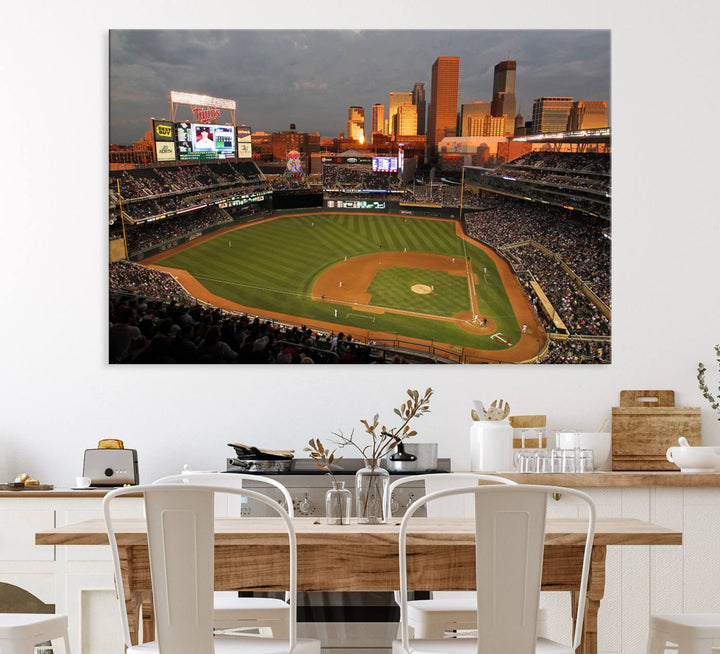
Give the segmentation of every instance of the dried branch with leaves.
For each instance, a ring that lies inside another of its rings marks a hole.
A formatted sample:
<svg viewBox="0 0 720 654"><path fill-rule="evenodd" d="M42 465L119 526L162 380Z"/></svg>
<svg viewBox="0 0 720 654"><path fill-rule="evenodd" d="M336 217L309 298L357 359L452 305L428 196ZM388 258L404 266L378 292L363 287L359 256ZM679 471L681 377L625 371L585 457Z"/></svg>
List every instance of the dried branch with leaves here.
<svg viewBox="0 0 720 654"><path fill-rule="evenodd" d="M335 452L337 448L331 451L325 448L319 439L309 439L308 446L303 449L310 453L308 457L314 460L318 468L325 471L331 478L333 483L337 481L331 467L335 463L342 460L342 457L335 457Z"/></svg>
<svg viewBox="0 0 720 654"><path fill-rule="evenodd" d="M434 391L429 387L422 397L417 390L407 389L409 399L399 407L394 409L394 413L401 418L402 422L398 427L389 428L385 425L380 426L378 413L374 417L372 423L364 419L360 421L365 428L365 432L371 436L371 443L362 447L355 441L354 430L347 436L340 429L332 434L338 439L334 442L341 447L351 446L357 449L370 467L374 468L378 466L380 459L388 454L403 440L416 435L417 431L410 429L409 424L413 419L430 412L429 403Z"/></svg>
<svg viewBox="0 0 720 654"><path fill-rule="evenodd" d="M718 386L718 395L714 396L711 392L706 382L706 375L707 369L701 361L698 365L698 372L697 377L699 387L703 395L708 401L712 409L718 413L718 420L720 420L720 382ZM715 345L716 360L720 371L720 345Z"/></svg>

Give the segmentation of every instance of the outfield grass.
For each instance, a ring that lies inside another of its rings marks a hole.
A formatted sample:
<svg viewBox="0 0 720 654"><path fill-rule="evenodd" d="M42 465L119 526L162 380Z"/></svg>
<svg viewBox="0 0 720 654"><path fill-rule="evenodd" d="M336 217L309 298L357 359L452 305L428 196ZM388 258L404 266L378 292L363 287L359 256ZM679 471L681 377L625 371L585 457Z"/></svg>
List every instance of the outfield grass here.
<svg viewBox="0 0 720 654"><path fill-rule="evenodd" d="M323 213L302 216L290 215L235 230L158 261L162 265L187 270L212 293L257 310L275 311L371 331L382 331L480 349L501 349L505 347L486 336L473 335L450 323L397 314L371 314L349 310L345 305L313 301L310 297L314 282L323 271L347 258L385 251L402 251L440 254L452 257L469 257L480 282L475 286L481 312L497 321L498 329L514 343L519 337L519 327L493 261L483 250L457 237L454 221L388 215ZM437 271L408 268L379 270L369 290L372 295L371 304L442 316L450 316L470 309L466 279ZM414 283L434 285L437 292L419 296L409 290Z"/></svg>

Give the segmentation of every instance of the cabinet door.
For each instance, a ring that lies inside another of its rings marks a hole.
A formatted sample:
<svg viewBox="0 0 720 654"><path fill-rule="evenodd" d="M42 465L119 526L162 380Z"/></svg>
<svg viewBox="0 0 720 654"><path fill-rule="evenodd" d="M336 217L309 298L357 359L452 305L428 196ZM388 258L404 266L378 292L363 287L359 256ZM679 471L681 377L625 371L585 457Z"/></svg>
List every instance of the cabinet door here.
<svg viewBox="0 0 720 654"><path fill-rule="evenodd" d="M0 561L53 561L55 557L55 546L35 546L35 532L54 528L55 524L55 511L50 509L38 509L36 510L0 510L0 524L4 525L0 533Z"/></svg>

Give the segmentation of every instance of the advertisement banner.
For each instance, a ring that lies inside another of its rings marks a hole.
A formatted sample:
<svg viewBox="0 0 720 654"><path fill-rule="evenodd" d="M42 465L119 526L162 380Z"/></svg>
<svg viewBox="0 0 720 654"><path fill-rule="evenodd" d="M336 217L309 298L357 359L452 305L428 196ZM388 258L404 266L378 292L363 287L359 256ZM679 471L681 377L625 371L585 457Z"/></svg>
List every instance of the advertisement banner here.
<svg viewBox="0 0 720 654"><path fill-rule="evenodd" d="M174 161L176 158L176 148L174 142L166 142L156 142L155 145L156 161Z"/></svg>
<svg viewBox="0 0 720 654"><path fill-rule="evenodd" d="M175 142L174 127L173 122L159 120L152 120L152 127L153 137L155 142Z"/></svg>
<svg viewBox="0 0 720 654"><path fill-rule="evenodd" d="M251 128L245 125L237 126L237 158L242 159L248 159L252 158Z"/></svg>

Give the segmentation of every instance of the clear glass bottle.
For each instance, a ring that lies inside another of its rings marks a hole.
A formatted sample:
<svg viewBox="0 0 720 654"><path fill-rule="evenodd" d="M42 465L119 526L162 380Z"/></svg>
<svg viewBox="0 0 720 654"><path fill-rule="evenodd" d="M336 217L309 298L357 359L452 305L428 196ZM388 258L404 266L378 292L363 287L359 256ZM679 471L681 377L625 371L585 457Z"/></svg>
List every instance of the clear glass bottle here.
<svg viewBox="0 0 720 654"><path fill-rule="evenodd" d="M327 524L332 525L343 525L350 524L351 509L352 501L352 494L347 488L346 490L344 481L332 481L332 488L326 492L325 500Z"/></svg>
<svg viewBox="0 0 720 654"><path fill-rule="evenodd" d="M379 466L369 465L357 471L356 476L356 514L359 524L381 524L386 522L385 507L385 499L388 491L389 481L389 472Z"/></svg>

